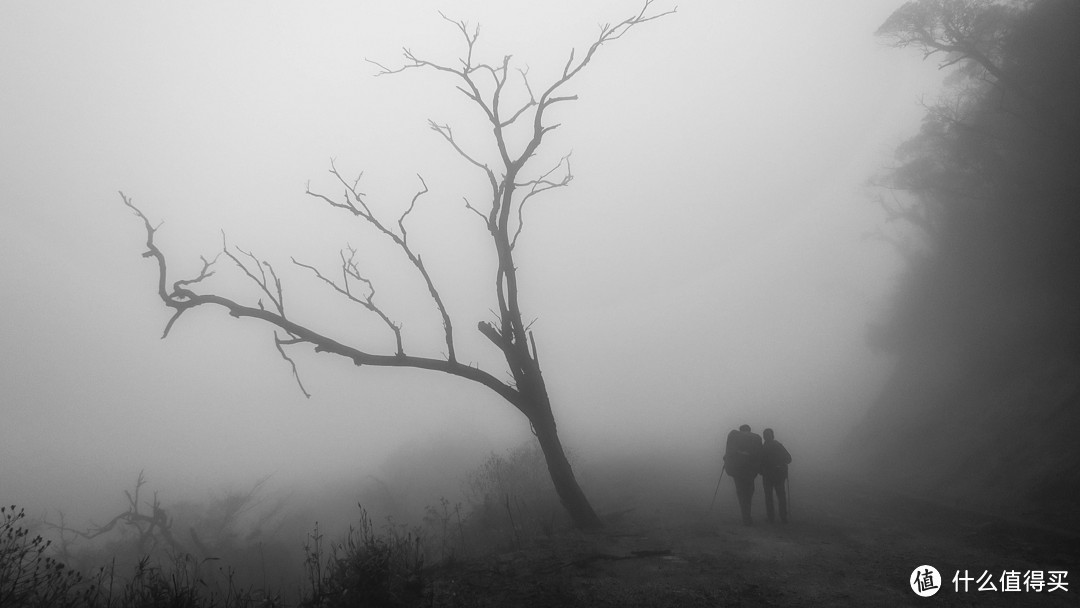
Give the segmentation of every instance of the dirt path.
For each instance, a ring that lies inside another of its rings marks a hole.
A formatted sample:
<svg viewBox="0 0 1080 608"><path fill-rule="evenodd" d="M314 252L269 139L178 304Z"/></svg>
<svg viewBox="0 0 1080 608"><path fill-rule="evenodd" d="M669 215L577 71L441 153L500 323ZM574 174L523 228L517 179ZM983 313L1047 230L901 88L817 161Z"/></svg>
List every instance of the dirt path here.
<svg viewBox="0 0 1080 608"><path fill-rule="evenodd" d="M973 582L968 593L954 591L953 574L966 570L977 579L985 570L994 576L996 587L1001 588L999 577L1007 570L1023 572L1031 570L1075 570L1080 560L1080 546L1076 539L1007 523L990 517L953 510L906 497L882 494L864 486L832 480L801 488L791 525L742 527L731 514L719 518L715 542L707 536L683 541L690 546L700 546L704 555L714 554L717 549L745 564L737 572L759 586L770 604L789 606L842 605L925 605L948 606L1080 605L1076 588L1067 593L1003 592L979 591ZM908 584L914 567L925 564L936 567L943 578L941 590L931 598L918 598Z"/></svg>
<svg viewBox="0 0 1080 608"><path fill-rule="evenodd" d="M530 548L468 563L440 573L434 584L431 604L450 606L955 606L1080 606L1080 589L1074 586L1080 555L1080 542L1073 537L946 508L905 497L883 494L853 483L834 480L795 486L791 523L785 526L760 523L750 527L742 526L729 487L710 514L698 499L635 510L597 534L562 534ZM1002 572L1067 570L1068 593L980 591L973 580L967 593L953 591L953 574L966 570L975 579L987 570L1000 590ZM915 566L931 564L942 574L942 587L934 597L918 598L907 582ZM764 510L756 495L755 515Z"/></svg>

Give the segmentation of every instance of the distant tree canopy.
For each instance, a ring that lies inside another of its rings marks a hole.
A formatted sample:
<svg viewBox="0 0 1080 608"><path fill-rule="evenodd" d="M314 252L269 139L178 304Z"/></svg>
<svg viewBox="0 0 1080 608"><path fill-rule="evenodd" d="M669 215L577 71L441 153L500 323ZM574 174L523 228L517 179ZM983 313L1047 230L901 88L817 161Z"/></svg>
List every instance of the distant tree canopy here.
<svg viewBox="0 0 1080 608"><path fill-rule="evenodd" d="M920 132L897 148L897 165L881 176L878 183L887 189L881 199L893 224L905 227L889 235L911 260L888 320L873 334L876 345L902 356L946 348L968 363L1001 365L1035 354L1080 355L1080 39L1080 2L1069 0L998 2L987 0L917 0L902 5L876 32L898 47L913 47L941 59L942 67L955 66L945 98L928 108Z"/></svg>

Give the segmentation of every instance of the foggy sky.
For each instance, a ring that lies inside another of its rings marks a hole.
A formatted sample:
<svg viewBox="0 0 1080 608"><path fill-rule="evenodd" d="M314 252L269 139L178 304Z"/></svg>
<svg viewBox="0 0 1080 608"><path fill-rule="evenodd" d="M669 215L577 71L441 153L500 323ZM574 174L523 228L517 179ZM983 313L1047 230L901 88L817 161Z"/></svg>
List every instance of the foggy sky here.
<svg viewBox="0 0 1080 608"><path fill-rule="evenodd" d="M461 36L437 14L482 23L478 56L493 63L509 52L535 83L547 82L573 49L591 44L600 22L620 20L638 9L638 2L410 2L4 3L0 12L0 500L44 508L112 500L142 470L173 496L274 473L284 480L376 469L392 451L444 434L489 450L528 438L526 420L488 390L439 374L363 367L301 348L292 351L312 399L304 399L274 347L271 329L208 309L187 313L165 342L158 339L170 313L155 296L156 266L141 257L146 235L116 192L123 189L154 222L175 279L190 275L220 248L221 235L286 269L290 255L332 271L339 247L370 247L363 268L382 278L383 302L403 320L407 349L438 355L441 321L413 277L379 251L374 235L304 195L305 184L330 196L340 192L327 172L331 156L346 176L365 171L361 189L394 218L416 190L418 172L432 188L411 217L410 233L456 318L462 361L496 362L490 344L471 328L490 317L493 261L482 230L460 200L482 200L486 184L425 124L428 118L451 124L467 145L483 146L487 129L446 77L421 70L379 79L365 58L400 66L400 47L451 64L462 49ZM773 426L792 451L824 450L866 407L889 367L864 346L865 324L883 309L900 264L889 247L863 238L882 218L864 185L923 116L918 102L939 80L933 66L875 41L872 33L901 1L761 2L680 1L676 15L643 25L606 47L566 91L581 98L551 111L560 128L546 140L537 168L572 151L573 185L531 204L518 255L526 319L531 319L564 444L582 453L599 444L618 450L665 442L706 450L733 425ZM359 311L342 306L302 272L287 269L284 289L295 314L360 342ZM253 296L223 263L221 290Z"/></svg>

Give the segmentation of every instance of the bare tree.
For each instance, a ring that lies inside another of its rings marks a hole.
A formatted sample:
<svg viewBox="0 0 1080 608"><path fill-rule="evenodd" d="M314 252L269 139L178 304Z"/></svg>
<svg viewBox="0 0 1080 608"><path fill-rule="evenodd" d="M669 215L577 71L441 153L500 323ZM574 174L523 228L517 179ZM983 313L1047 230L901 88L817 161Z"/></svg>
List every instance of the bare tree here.
<svg viewBox="0 0 1080 608"><path fill-rule="evenodd" d="M150 507L151 513L140 512L140 489L147 483L143 471L139 472L133 494L125 489L124 493L128 501L128 509L112 518L107 524L95 527L84 532L73 528L67 527L61 512L59 525L45 522L48 527L59 530L61 543L61 555L70 560L68 533L90 540L113 531L119 523L125 524L137 532L136 554L143 555L158 545L158 536L164 539L170 548L180 553L187 553L187 549L172 536L172 520L161 505L156 492L154 492L152 503L147 503Z"/></svg>
<svg viewBox="0 0 1080 608"><path fill-rule="evenodd" d="M435 281L410 238L405 224L420 198L430 191L423 177L407 209L394 222L377 213L358 189L359 179L347 180L331 162L331 173L345 190L340 199L308 190L306 194L352 216L398 249L425 285L443 322L445 359L407 354L400 325L376 302L373 282L361 272L355 250L341 250L339 266L331 277L314 266L291 260L340 295L377 316L394 338L395 352L381 354L319 334L287 313L281 279L271 263L223 241L222 252L212 260L205 258L196 277L169 282L165 255L155 243L156 226L121 192L124 203L143 220L147 237L145 257L157 260L159 297L174 313L164 329L164 338L182 313L199 306L222 307L233 317L259 319L275 327L275 346L290 366L303 393L308 394L285 347L308 343L317 352L332 353L352 360L356 365L404 367L438 371L476 382L497 393L527 417L543 451L555 489L576 526L590 528L601 524L578 484L559 439L532 331L523 321L514 252L525 223L522 209L532 197L567 186L573 180L568 155L552 167L535 171L531 162L544 140L559 124L548 121L548 109L578 97L564 92L566 85L586 68L602 46L620 38L636 26L675 12L652 10L653 0L646 0L638 12L615 24L603 24L595 41L581 54L572 49L558 77L545 88L535 88L524 69L512 68L510 54L497 64L481 63L474 57L480 30L442 16L459 30L467 48L456 64L436 63L404 49L404 65L394 68L375 63L381 76L415 70L430 70L447 76L491 125L493 137L490 143L500 162L494 167L479 160L485 156L466 150L449 125L429 120L430 127L466 162L484 175L490 187L488 203L475 205L466 198L464 210L476 215L489 233L498 263L493 283L497 303L496 322L479 321L476 328L499 350L507 365L510 381L465 362L458 357L452 320ZM195 291L213 274L222 253L260 289L263 296L254 307L220 295ZM525 132L524 144L515 149L508 132L514 127ZM525 102L507 107L510 88Z"/></svg>

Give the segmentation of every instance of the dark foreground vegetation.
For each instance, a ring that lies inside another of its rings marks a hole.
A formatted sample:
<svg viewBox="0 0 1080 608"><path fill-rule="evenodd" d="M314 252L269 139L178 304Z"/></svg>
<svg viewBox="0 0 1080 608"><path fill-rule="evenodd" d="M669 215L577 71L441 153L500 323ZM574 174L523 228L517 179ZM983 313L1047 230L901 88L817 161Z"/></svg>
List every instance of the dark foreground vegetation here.
<svg viewBox="0 0 1080 608"><path fill-rule="evenodd" d="M462 560L504 550L517 550L570 525L558 503L539 445L529 444L503 454L494 454L461 480L461 495L467 504L442 499L426 508L418 522L374 521L363 506L358 506L347 533L325 533L316 522L295 547L285 541L299 516L287 510L287 499L272 501L262 496L263 479L249 491L225 493L200 506L189 502L163 505L156 492L147 496L148 480L140 473L132 491L124 491L128 508L103 524L81 529L68 525L63 517L33 521L16 505L3 506L0 524L0 606L126 607L131 606L207 607L284 606L394 606L443 605L439 574ZM381 492L403 480L375 481Z"/></svg>
<svg viewBox="0 0 1080 608"><path fill-rule="evenodd" d="M332 537L314 529L287 567L253 579L248 573L271 567L259 561L259 542L234 542L229 559L165 550L160 528L140 546L138 531L150 528L128 524L107 552L95 552L96 566L69 545L67 551L84 565L78 570L55 559L61 548L44 540L22 513L5 507L0 532L0 606L140 607L369 606L424 607L570 606L575 607L836 606L907 605L916 598L907 584L913 568L930 563L942 572L945 586L932 602L941 606L1072 606L1076 589L1033 592L955 592L950 581L954 572L1068 570L1080 557L1078 538L985 515L938 505L878 488L794 467L791 524L743 526L732 487L723 482L717 502L709 506L717 472L715 459L649 453L582 467L604 479L592 481L603 504L625 506L601 511L605 528L581 532L548 500L555 497L550 485L538 493L531 478L545 474L539 449L530 447L492 458L465 479L463 496L481 489L463 506L443 501L429 508L417 526L373 522L361 509L350 532ZM762 521L760 493L753 507ZM177 538L191 533L171 529Z"/></svg>

